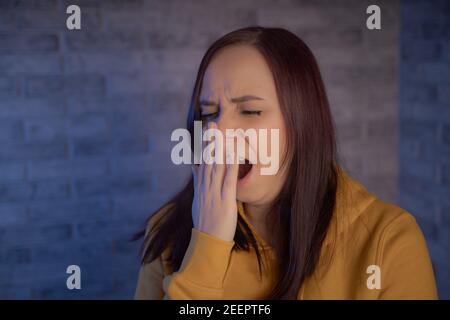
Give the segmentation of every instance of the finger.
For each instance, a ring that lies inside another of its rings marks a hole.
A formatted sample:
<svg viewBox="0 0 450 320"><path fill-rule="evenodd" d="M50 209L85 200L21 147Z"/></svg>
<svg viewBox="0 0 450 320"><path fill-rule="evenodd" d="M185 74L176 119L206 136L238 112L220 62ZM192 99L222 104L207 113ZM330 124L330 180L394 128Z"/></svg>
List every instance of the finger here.
<svg viewBox="0 0 450 320"><path fill-rule="evenodd" d="M224 148L222 139L215 138L214 143L214 151L215 161L213 165L211 180L211 184L213 189L220 193L222 188L225 171L224 156ZM213 122L212 127L213 129L217 129L217 125Z"/></svg>
<svg viewBox="0 0 450 320"><path fill-rule="evenodd" d="M234 153L230 153L227 157L231 157L233 161L227 161L227 163L232 162L226 165L226 171L223 184L222 193L222 199L228 199L234 201L236 198L238 175L238 170L239 166L238 162Z"/></svg>
<svg viewBox="0 0 450 320"><path fill-rule="evenodd" d="M205 166L204 152L206 145L206 143L204 139L204 132L208 127L208 122L202 129L202 145L200 159L200 163L197 167L197 171L196 169L197 174L198 186L199 187L204 185L204 164Z"/></svg>
<svg viewBox="0 0 450 320"><path fill-rule="evenodd" d="M204 159L204 163L202 166L203 175L202 184L204 189L208 189L210 188L211 180L212 168L213 166L211 162L213 161L212 155L213 157L212 152L209 152L211 146L214 146L214 141L211 141L204 149L204 151L207 147L208 149L206 153L206 158ZM207 129L211 129L212 126L212 122L208 122Z"/></svg>

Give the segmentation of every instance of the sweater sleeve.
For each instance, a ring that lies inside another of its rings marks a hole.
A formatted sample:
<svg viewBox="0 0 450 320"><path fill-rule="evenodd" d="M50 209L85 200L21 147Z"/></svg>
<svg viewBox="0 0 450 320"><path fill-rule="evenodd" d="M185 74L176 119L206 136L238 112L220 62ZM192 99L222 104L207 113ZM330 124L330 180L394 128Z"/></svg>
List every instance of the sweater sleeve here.
<svg viewBox="0 0 450 320"><path fill-rule="evenodd" d="M425 240L421 231L414 218L408 213L403 213L387 226L380 243L380 252L381 286L380 299L437 299L437 292L433 270Z"/></svg>
<svg viewBox="0 0 450 320"><path fill-rule="evenodd" d="M200 299L222 299L223 295L223 284L228 268L234 241L225 241L193 228L191 234L190 242L187 249L180 268L177 272L164 276L162 263L160 259L155 260L151 263L142 267L140 273L135 296L136 299L172 299L176 300L187 299L193 300Z"/></svg>

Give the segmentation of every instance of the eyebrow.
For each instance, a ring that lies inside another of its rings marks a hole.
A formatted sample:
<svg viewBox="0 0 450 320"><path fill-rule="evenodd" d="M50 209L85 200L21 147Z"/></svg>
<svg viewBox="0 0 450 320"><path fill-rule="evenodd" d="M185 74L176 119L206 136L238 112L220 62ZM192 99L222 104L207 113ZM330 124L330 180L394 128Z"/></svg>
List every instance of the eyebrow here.
<svg viewBox="0 0 450 320"><path fill-rule="evenodd" d="M241 103L253 100L265 100L262 98L257 96L251 95L243 95L243 96L232 98L230 101L233 103ZM200 100L200 105L205 106L218 106L218 103L212 101L206 100Z"/></svg>

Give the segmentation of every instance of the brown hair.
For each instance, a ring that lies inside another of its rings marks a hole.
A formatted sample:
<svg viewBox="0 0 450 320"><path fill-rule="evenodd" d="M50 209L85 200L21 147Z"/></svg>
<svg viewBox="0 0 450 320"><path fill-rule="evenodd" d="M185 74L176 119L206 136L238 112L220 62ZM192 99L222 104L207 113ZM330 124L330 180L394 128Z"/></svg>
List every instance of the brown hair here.
<svg viewBox="0 0 450 320"><path fill-rule="evenodd" d="M317 265L323 241L327 233L334 210L337 184L335 136L332 119L324 86L317 63L312 53L305 43L291 32L280 28L249 27L230 32L212 44L201 61L192 95L187 124L193 138L193 122L200 119L199 98L205 72L214 55L224 47L241 44L254 47L263 55L273 75L280 106L286 124L288 157L287 166L287 179L281 191L272 205L272 209L267 216L267 225L273 227L272 234L277 235L274 247L277 257L279 276L266 299L295 299L305 279L312 274ZM191 178L184 188L156 212L164 212L163 216L152 223L152 227L144 240L142 264L149 263L160 256L167 248L171 249L167 262L175 272L179 269L190 240L192 224L193 182ZM238 214L238 224L234 240L235 244L234 250L255 250L261 271L260 256L256 240L243 219ZM142 232L138 235L142 236L146 233Z"/></svg>

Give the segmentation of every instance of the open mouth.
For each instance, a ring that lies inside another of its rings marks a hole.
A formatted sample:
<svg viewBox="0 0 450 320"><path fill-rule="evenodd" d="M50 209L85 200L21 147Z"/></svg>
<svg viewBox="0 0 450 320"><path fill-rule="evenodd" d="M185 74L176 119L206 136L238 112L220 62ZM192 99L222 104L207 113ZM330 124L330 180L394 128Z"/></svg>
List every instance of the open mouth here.
<svg viewBox="0 0 450 320"><path fill-rule="evenodd" d="M250 160L245 159L245 163L243 163L239 164L239 168L238 177L239 180L243 179L251 170L253 165L248 161Z"/></svg>

